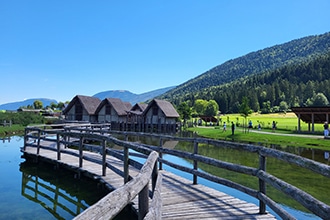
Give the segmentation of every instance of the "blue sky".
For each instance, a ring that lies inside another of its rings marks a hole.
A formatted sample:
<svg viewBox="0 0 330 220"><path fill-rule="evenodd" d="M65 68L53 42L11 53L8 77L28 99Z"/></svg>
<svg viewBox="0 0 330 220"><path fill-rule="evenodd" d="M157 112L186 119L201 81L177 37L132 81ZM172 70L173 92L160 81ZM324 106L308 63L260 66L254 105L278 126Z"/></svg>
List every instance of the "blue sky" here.
<svg viewBox="0 0 330 220"><path fill-rule="evenodd" d="M91 96L99 92L109 90L127 90L138 94L183 83L228 60L268 47L306 36L321 34L330 31L330 0L324 0L213 0L150 0L136 1L124 0L120 1L102 0L95 1L75 0L0 0L0 104L32 98L50 98L59 101L69 101L77 94Z"/></svg>

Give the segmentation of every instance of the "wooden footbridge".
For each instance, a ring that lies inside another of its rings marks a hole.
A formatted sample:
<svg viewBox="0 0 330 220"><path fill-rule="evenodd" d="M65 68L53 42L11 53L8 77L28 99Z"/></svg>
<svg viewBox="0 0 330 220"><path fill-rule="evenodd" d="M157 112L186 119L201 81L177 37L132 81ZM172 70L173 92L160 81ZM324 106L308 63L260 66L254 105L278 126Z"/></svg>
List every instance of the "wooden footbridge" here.
<svg viewBox="0 0 330 220"><path fill-rule="evenodd" d="M42 160L53 164L58 167L65 167L75 171L78 175L84 175L97 179L113 191L80 214L74 219L113 219L127 204L132 204L137 213L139 219L276 219L266 210L267 206L284 219L296 219L284 210L266 194L266 183L290 196L316 215L324 219L330 219L330 207L307 193L266 172L266 157L273 157L289 163L295 164L330 178L330 167L298 156L263 147L201 138L187 138L155 134L112 131L106 124L65 124L61 125L45 125L26 128L25 133L24 146L22 150L25 158L32 158L36 161ZM259 155L259 167L254 168L226 162L203 156L198 154L198 146L201 142L220 147L245 150ZM259 190L255 190L231 181L209 174L198 169L199 163L203 163L232 171L253 176L259 179ZM259 206L238 199L219 191L209 188L198 183L198 177L239 190L259 200ZM163 147L164 140L187 141L192 143L194 147L194 152L185 152ZM159 146L154 146L128 141L128 136L150 136L154 138L159 138ZM167 154L193 161L191 167L186 167L164 159L162 154ZM170 166L193 175L193 182L188 180L163 169L163 164ZM136 157L144 158L144 164L137 162Z"/></svg>

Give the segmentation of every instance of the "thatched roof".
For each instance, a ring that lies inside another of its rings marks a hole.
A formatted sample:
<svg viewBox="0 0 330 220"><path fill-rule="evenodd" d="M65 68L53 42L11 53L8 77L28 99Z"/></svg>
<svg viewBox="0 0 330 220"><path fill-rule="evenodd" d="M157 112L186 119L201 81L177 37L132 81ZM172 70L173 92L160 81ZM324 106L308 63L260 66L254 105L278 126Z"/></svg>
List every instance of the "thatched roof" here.
<svg viewBox="0 0 330 220"><path fill-rule="evenodd" d="M133 111L138 111L142 112L147 108L148 104L144 103L137 103L130 109Z"/></svg>
<svg viewBox="0 0 330 220"><path fill-rule="evenodd" d="M145 103L137 103L131 108L130 113L137 115L141 115L147 107L148 105Z"/></svg>
<svg viewBox="0 0 330 220"><path fill-rule="evenodd" d="M129 102L123 102L126 107L127 111L128 111L132 108L132 104Z"/></svg>
<svg viewBox="0 0 330 220"><path fill-rule="evenodd" d="M89 96L80 95L76 95L70 102L67 107L63 110L63 114L66 114L77 102L81 102L80 103L85 110L86 110L89 115L94 115L96 111L96 110L101 102L102 101L98 98Z"/></svg>
<svg viewBox="0 0 330 220"><path fill-rule="evenodd" d="M146 110L144 111L147 112L153 105L157 105L159 107L166 117L171 118L178 118L180 117L178 113L171 103L165 100L153 99L149 104Z"/></svg>
<svg viewBox="0 0 330 220"><path fill-rule="evenodd" d="M121 99L117 98L105 98L100 104L96 111L98 113L104 105L108 104L113 107L115 111L116 111L118 116L123 116L127 115L127 113L130 109L132 107L130 103L126 102L123 102Z"/></svg>

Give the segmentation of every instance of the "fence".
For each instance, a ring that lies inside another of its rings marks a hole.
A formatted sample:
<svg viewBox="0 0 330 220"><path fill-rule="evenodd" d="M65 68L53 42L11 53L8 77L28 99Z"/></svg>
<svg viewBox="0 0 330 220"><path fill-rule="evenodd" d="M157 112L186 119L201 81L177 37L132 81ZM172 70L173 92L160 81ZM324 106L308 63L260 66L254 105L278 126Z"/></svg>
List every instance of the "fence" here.
<svg viewBox="0 0 330 220"><path fill-rule="evenodd" d="M84 138L102 141L102 155L105 152L122 159L124 162L124 178L127 183L129 178L128 169L128 164L133 165L137 164L129 158L128 148L142 153L141 156L148 154L152 151L158 152L159 169L161 170L163 164L170 166L193 175L193 183L197 185L199 177L236 189L258 199L259 201L259 213L265 213L267 205L281 217L285 219L295 219L266 194L266 184L286 194L301 204L316 215L324 219L328 219L330 215L330 206L318 200L309 194L290 184L272 175L266 171L267 158L275 158L283 162L296 165L326 177L330 179L330 166L323 164L291 154L273 149L257 146L196 137L192 138L177 137L173 136L145 133L112 131L101 125L90 125L83 127L71 127L56 131L44 130L37 128L26 128L26 138L30 137L37 138L38 142L37 145L40 149L40 139L52 141L41 134L52 133L57 135L57 147L61 143L68 144L68 137L79 139L79 152L84 144ZM231 163L203 156L198 154L198 147L200 143L226 148L237 149L257 154L259 158L259 167L250 167ZM255 190L231 181L198 170L199 163L202 163L239 173L246 174L258 178L259 185L258 190ZM159 138L159 146L154 146L129 142L117 139L109 134L117 134L124 135L126 140L128 136L146 136ZM163 148L163 140L187 141L192 143L194 147L193 153ZM162 158L162 154L167 154L193 161L193 169L176 164ZM105 141L111 142L124 148L122 154L105 148ZM63 150L58 147L58 154L60 160L60 154ZM35 132L36 136L27 135L31 132ZM103 161L103 167L108 165ZM78 166L83 166L81 161ZM25 145L29 145L26 141Z"/></svg>

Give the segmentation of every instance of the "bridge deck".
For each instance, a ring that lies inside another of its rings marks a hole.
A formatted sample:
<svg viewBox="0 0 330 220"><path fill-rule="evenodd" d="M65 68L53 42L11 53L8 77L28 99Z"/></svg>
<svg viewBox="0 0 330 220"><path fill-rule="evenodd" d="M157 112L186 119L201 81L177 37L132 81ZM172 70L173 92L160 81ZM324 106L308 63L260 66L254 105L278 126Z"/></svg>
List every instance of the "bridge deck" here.
<svg viewBox="0 0 330 220"><path fill-rule="evenodd" d="M163 206L162 209L162 219L237 219L276 219L273 215L270 214L258 215L259 207L254 204L238 199L219 191L207 187L200 184L194 185L191 181L164 170L162 171L163 181L161 192ZM102 167L98 164L84 160L83 163L82 171L86 171L99 177L110 186L115 189L123 185L124 184L123 177L114 172L107 167L106 176L102 176ZM68 154L61 154L61 161L57 161L57 153L53 151L42 149L40 149L39 158L50 162L62 164L69 167L77 169L79 165L79 158ZM123 162L113 157L107 155L107 160L115 167L121 170L123 169ZM32 147L26 147L25 155L34 157L36 154L36 148ZM101 155L96 153L88 152L84 152L85 155L88 155L101 160ZM139 171L133 167L130 167L130 174L133 178ZM137 203L138 199L136 197L133 201L133 205L137 210L138 206Z"/></svg>

